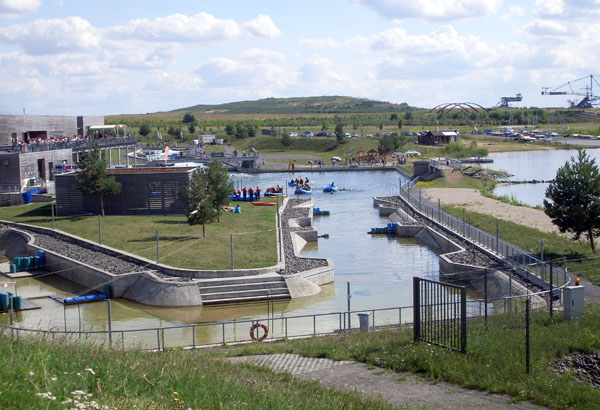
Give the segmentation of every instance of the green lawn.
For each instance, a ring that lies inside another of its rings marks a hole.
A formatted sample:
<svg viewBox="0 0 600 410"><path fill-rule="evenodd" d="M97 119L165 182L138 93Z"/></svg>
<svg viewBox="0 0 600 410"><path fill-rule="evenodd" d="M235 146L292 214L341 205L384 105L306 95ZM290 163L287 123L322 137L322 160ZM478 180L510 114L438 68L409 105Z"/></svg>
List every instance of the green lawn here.
<svg viewBox="0 0 600 410"><path fill-rule="evenodd" d="M235 268L253 268L271 266L277 263L276 234L276 206L260 207L242 203L242 214L222 213L220 223L213 223L206 225L206 237L202 237L202 225L190 226L184 216L106 216L101 219L103 244L154 260L156 260L156 229L159 229L160 262L181 268L200 269L231 269L230 235L233 233ZM52 226L50 204L31 204L21 206L0 208L0 220L5 220L48 227ZM55 217L55 225L57 229L94 241L99 240L97 216Z"/></svg>

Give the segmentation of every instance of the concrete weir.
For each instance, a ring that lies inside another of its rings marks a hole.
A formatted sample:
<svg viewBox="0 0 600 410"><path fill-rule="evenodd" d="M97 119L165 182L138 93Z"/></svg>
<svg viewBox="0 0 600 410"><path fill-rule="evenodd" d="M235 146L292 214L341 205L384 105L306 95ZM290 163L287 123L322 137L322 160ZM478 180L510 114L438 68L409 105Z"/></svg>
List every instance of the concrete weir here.
<svg viewBox="0 0 600 410"><path fill-rule="evenodd" d="M452 282L459 281L467 284L478 292L483 293L485 284L485 275L487 274L488 299L497 299L510 295L527 294L527 288L515 280L511 280L508 274L503 271L503 261L474 244L469 244L469 251L451 238L457 233L450 234L444 229L437 230L419 222L414 218L397 203L385 198L374 197L373 202L374 207L378 208L380 215L388 217L391 221L396 222L395 234L401 237L412 237L440 253L439 258L439 269L441 281L445 279ZM475 262L471 264L458 262L452 259L469 260ZM544 303L543 298L536 298L536 303Z"/></svg>
<svg viewBox="0 0 600 410"><path fill-rule="evenodd" d="M111 285L113 297L123 298L151 306L177 307L254 301L272 299L287 299L314 295L320 292L320 285L334 281L334 265L330 259L303 258L297 255L305 242L317 240L317 232L312 227L312 207L308 208L306 204L301 204L303 216L286 220L282 219L298 204L289 205L287 198L280 209L280 218L282 229L278 230L278 241L282 240L282 246L278 248L280 262L273 266L255 269L217 270L199 270L181 269L156 262L56 230L29 225L0 221L0 253L11 259L16 256L36 256L41 249L45 252L46 271L81 285L90 290L103 291L105 285ZM288 270L287 263L295 265L293 270Z"/></svg>

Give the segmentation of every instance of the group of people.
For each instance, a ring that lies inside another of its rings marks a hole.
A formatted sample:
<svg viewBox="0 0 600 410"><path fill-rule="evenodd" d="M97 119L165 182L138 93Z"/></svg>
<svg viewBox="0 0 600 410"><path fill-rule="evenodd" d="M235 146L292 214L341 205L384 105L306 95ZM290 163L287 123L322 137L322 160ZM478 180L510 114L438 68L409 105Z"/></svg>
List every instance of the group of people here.
<svg viewBox="0 0 600 410"><path fill-rule="evenodd" d="M300 175L296 178L292 178L290 182L292 184L296 184L299 186L308 185L310 182L309 178L307 176L304 180Z"/></svg>
<svg viewBox="0 0 600 410"><path fill-rule="evenodd" d="M283 189L281 186L277 185L276 187L268 187L266 191L266 193L275 194L281 194L283 193Z"/></svg>
<svg viewBox="0 0 600 410"><path fill-rule="evenodd" d="M237 190L234 188L233 192L233 196L240 198L240 200L245 200L243 201L252 200L256 201L260 200L261 188L257 186L255 190L251 185L248 189L245 185L241 190Z"/></svg>
<svg viewBox="0 0 600 410"><path fill-rule="evenodd" d="M89 143L89 142L99 138L95 138L91 136L81 136L75 135L71 137L62 136L38 137L30 137L26 143L24 140L18 141L13 141L13 145L18 148L20 152L37 152L81 146ZM125 137L121 136L115 136L115 138L124 138L134 136L130 134ZM108 133L104 138L113 138Z"/></svg>

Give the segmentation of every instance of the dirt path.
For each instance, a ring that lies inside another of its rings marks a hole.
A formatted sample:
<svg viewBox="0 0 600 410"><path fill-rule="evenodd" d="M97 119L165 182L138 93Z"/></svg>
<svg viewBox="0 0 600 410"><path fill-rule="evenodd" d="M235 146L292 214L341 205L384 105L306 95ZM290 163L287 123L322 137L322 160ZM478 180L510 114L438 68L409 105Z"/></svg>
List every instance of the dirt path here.
<svg viewBox="0 0 600 410"><path fill-rule="evenodd" d="M546 214L541 210L520 206L515 206L507 204L497 200L485 197L477 189L459 188L426 188L422 190L424 196L432 202L437 203L438 199L444 204L463 206L466 210L488 215L504 220L527 226L543 232L552 233L562 235Z"/></svg>
<svg viewBox="0 0 600 410"><path fill-rule="evenodd" d="M445 382L433 383L410 374L399 374L383 369L352 361L335 361L328 359L309 358L291 354L275 354L271 355L244 356L226 359L235 363L244 363L271 368L274 372L287 372L300 379L318 381L324 386L347 391L354 391L364 396L379 397L395 406L402 407L451 410L458 409L519 409L526 410L544 408L528 402L523 402L516 404L510 404L510 396L488 393L481 391L462 388Z"/></svg>

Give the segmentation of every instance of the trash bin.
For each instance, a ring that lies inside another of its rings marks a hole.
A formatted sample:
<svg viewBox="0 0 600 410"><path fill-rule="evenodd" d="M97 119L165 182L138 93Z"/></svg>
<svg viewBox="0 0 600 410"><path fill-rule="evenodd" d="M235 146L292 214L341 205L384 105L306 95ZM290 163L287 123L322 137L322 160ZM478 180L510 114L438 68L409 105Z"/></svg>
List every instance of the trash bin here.
<svg viewBox="0 0 600 410"><path fill-rule="evenodd" d="M363 332L369 332L370 330L370 312L361 312L363 313L358 313L359 319L360 331Z"/></svg>

